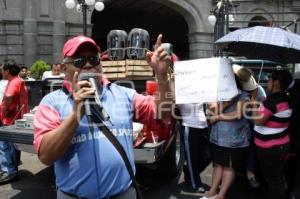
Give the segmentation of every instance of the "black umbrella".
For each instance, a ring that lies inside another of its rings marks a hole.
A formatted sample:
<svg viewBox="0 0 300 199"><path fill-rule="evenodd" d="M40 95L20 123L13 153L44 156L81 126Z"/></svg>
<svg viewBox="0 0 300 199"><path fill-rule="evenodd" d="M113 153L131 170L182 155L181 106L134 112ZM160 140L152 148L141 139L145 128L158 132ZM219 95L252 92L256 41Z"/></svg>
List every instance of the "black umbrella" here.
<svg viewBox="0 0 300 199"><path fill-rule="evenodd" d="M260 59L267 60L284 63L300 63L300 35L286 31L280 28L276 27L269 27L257 26L249 28L239 29L228 34L224 36L215 42L216 44L221 50L234 53L236 55L240 56L244 56L250 59Z"/></svg>

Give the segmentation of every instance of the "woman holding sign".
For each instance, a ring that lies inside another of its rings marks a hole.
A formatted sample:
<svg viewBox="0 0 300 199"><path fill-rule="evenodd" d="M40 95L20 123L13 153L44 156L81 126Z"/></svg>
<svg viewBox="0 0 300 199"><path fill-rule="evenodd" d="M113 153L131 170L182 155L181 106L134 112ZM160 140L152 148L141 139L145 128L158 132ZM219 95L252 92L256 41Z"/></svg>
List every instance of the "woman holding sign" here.
<svg viewBox="0 0 300 199"><path fill-rule="evenodd" d="M248 122L243 116L245 103L250 100L248 93L240 90L239 84L236 80L239 91L239 94L230 101L211 104L209 108L210 114L209 121L211 125L211 130L210 139L212 156L213 166L213 171L211 189L200 199L224 199L235 177L235 169L241 166L245 163L245 157L249 143L249 138L250 130ZM217 193L220 183L221 187L219 193Z"/></svg>

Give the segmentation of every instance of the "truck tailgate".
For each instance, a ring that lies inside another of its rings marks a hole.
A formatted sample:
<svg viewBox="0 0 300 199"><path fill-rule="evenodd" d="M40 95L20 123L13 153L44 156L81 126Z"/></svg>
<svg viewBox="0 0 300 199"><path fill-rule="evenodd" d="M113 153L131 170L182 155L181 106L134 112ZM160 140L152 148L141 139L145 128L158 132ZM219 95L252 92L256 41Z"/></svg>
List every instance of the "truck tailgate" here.
<svg viewBox="0 0 300 199"><path fill-rule="evenodd" d="M33 143L33 130L31 129L23 129L17 128L13 125L11 126L6 126L0 127L0 140L14 143L14 144L18 150L19 150L31 153L36 153L34 152Z"/></svg>

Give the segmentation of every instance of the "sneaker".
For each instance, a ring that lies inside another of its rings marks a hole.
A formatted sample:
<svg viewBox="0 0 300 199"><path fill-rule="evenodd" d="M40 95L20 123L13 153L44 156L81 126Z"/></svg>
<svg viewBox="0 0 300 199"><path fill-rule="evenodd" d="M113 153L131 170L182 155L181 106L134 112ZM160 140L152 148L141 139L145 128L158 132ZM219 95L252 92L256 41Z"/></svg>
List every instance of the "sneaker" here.
<svg viewBox="0 0 300 199"><path fill-rule="evenodd" d="M207 191L203 186L201 186L197 188L196 191L197 192L203 194Z"/></svg>
<svg viewBox="0 0 300 199"><path fill-rule="evenodd" d="M254 176L248 179L248 184L249 182L250 187L254 188L258 188L260 185L260 183L258 179Z"/></svg>
<svg viewBox="0 0 300 199"><path fill-rule="evenodd" d="M214 196L210 197L208 197L204 196L199 199L216 199L217 195Z"/></svg>
<svg viewBox="0 0 300 199"><path fill-rule="evenodd" d="M12 174L10 174L3 172L2 174L1 172L0 179L0 184L4 184L12 181L17 179L18 175L18 174L17 172Z"/></svg>

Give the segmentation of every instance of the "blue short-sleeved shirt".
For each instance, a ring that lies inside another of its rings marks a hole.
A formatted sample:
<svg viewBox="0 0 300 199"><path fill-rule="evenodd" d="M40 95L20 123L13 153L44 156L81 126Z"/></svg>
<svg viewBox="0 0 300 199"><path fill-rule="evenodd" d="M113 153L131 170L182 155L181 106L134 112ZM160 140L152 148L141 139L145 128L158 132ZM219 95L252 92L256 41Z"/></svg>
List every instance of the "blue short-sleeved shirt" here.
<svg viewBox="0 0 300 199"><path fill-rule="evenodd" d="M58 189L85 198L94 199L107 197L125 191L131 184L131 179L121 157L114 147L110 142L95 125L93 135L88 128L88 122L84 115L79 125L71 142L71 145L65 155L55 162L55 166L56 182ZM133 141L132 137L133 99L136 94L134 90L126 88L113 84L109 84L103 88L102 95L100 99L105 109L108 113L111 121L113 125L108 126L111 131L117 138L124 148L131 162L132 167L134 168ZM56 128L69 114L73 108L73 99L62 90L57 90L44 97L35 116L35 131L38 132L40 127L51 129L51 127ZM35 140L40 138L36 135Z"/></svg>

